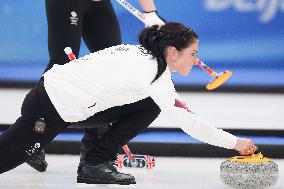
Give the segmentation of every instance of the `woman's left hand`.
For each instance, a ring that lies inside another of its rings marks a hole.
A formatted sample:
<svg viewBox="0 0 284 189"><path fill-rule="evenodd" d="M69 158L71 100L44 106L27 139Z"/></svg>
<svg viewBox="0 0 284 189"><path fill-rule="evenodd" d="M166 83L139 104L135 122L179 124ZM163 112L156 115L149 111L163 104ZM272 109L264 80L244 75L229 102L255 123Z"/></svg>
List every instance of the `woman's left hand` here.
<svg viewBox="0 0 284 189"><path fill-rule="evenodd" d="M163 19L158 15L156 11L152 11L154 12L145 13L144 11L143 15L145 19L145 27L150 27L154 25L158 25L161 26L165 24L165 20Z"/></svg>

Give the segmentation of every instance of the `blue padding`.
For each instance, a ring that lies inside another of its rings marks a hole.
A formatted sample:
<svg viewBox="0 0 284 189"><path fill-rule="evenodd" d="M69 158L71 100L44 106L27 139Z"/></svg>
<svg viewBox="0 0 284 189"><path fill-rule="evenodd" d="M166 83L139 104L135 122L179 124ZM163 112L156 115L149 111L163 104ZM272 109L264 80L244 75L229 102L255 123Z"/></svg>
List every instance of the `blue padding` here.
<svg viewBox="0 0 284 189"><path fill-rule="evenodd" d="M193 138L182 132L176 131L160 131L158 132L145 132L140 134L132 140L132 142L136 142L155 143L203 143ZM255 144L266 144L283 145L284 143L284 137L264 136L251 136L239 135L239 137L248 138L252 139L253 140ZM63 133L58 135L55 139L57 141L80 141L82 137L82 133Z"/></svg>
<svg viewBox="0 0 284 189"><path fill-rule="evenodd" d="M177 131L160 131L150 132L146 131L148 132L141 133L132 140L131 142L152 143L203 143L189 136L185 133ZM273 145L284 145L284 137L264 136L256 136L240 135L236 135L239 137L245 138L249 138L253 140L255 144L260 145L258 144ZM54 140L57 141L81 141L83 134L80 132L77 133L62 133L58 134ZM1 132L0 132L1 135L3 133Z"/></svg>
<svg viewBox="0 0 284 189"><path fill-rule="evenodd" d="M57 135L54 140L57 141L81 141L81 139L83 135L82 133L61 133Z"/></svg>
<svg viewBox="0 0 284 189"><path fill-rule="evenodd" d="M174 21L181 22L191 27L198 33L200 42L198 57L199 57L209 66L216 70L218 73L227 69L232 69L234 73L232 78L224 84L227 86L284 86L284 31L283 22L284 18L283 9L283 1L274 1L270 0L264 1L250 0L242 1L200 0L192 1L186 0L172 1L164 1L155 1L159 14L169 22ZM1 28L0 33L1 38L0 45L0 81L23 81L28 82L32 81L36 82L39 78L49 61L47 41L47 25L45 7L44 1L27 0L23 1L3 0L0 3L0 24ZM119 21L123 43L134 44L138 44L137 36L144 26L140 21L122 7L117 2L113 1L113 5ZM182 78L174 75L174 80L176 84L188 85L202 85L207 84L210 77L205 73L201 71L193 71L192 75L187 78ZM87 48L82 40L79 57L83 56L89 53ZM131 4L141 10L136 0L129 0Z"/></svg>
<svg viewBox="0 0 284 189"><path fill-rule="evenodd" d="M231 68L233 72L233 76L223 85L225 86L256 86L275 86L284 87L284 69L271 68L263 69L234 67L236 68ZM45 66L41 64L32 64L25 63L19 64L5 64L0 62L0 80L5 81L30 81L34 82L38 81L45 68ZM183 77L174 72L173 76L173 80L176 85L188 85L193 86L200 85L204 86L213 79L206 73L198 67L194 67L193 71L187 77ZM217 73L230 69L230 67L224 66L214 68Z"/></svg>

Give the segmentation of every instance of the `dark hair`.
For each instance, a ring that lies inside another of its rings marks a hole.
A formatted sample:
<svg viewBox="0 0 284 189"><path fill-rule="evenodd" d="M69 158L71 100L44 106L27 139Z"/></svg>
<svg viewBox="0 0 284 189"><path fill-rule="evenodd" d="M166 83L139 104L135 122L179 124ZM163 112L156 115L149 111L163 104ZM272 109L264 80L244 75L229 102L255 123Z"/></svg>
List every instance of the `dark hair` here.
<svg viewBox="0 0 284 189"><path fill-rule="evenodd" d="M157 59L158 65L158 70L156 75L152 83L158 79L163 73L166 69L167 65L165 58L165 51L167 47L171 46L175 47L179 51L180 51L188 47L198 39L198 35L191 29L180 23L171 22L173 23L167 23L160 28L156 25L146 28L139 34L139 41L142 46L147 50L146 54L150 54Z"/></svg>

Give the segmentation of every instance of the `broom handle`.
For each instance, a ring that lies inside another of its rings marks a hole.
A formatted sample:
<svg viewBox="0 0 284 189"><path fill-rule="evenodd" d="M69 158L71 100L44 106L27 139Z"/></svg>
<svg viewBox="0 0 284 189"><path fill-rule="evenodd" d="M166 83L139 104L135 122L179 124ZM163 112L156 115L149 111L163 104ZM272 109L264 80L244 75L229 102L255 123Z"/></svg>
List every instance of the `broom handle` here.
<svg viewBox="0 0 284 189"><path fill-rule="evenodd" d="M135 161L135 159L130 150L128 146L126 145L125 145L121 148L123 148L123 150L127 156L128 156L131 161Z"/></svg>
<svg viewBox="0 0 284 189"><path fill-rule="evenodd" d="M70 61L71 59L71 61L76 59L76 57L71 48L72 47L66 47L64 50L64 51L67 55L69 59Z"/></svg>
<svg viewBox="0 0 284 189"><path fill-rule="evenodd" d="M199 67L205 71L214 78L218 76L218 74L204 63L199 59L197 59L196 63Z"/></svg>
<svg viewBox="0 0 284 189"><path fill-rule="evenodd" d="M116 0L117 2L131 13L141 21L145 24L145 19L143 15L143 13L142 13L129 3L128 1L124 0Z"/></svg>

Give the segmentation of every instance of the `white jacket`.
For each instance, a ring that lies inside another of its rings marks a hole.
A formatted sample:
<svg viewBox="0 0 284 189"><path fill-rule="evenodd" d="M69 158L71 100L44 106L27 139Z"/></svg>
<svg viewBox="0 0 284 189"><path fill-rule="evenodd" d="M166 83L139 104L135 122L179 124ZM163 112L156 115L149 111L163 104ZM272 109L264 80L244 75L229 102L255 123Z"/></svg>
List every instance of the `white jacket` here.
<svg viewBox="0 0 284 189"><path fill-rule="evenodd" d="M49 71L44 74L44 85L49 97L62 119L67 122L75 122L84 120L98 112L117 106L133 103L146 98L151 97L160 108L160 109L168 114L183 131L197 139L210 144L230 149L234 148L237 142L237 137L214 127L196 115L185 110L174 106L177 94L171 79L171 74L168 67L158 80L151 84L152 81L155 77L157 70L157 61L149 55L142 52L143 48L141 46L129 45L119 45L102 50L88 55L64 65L54 65Z"/></svg>

